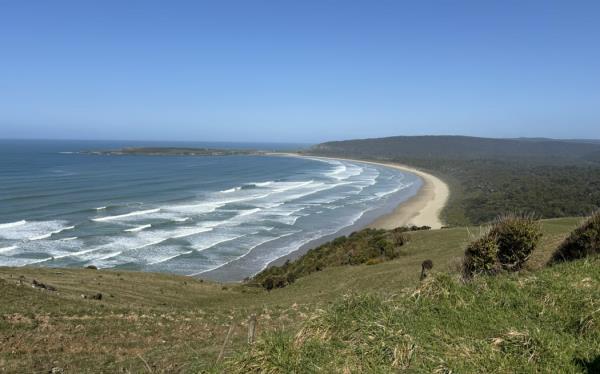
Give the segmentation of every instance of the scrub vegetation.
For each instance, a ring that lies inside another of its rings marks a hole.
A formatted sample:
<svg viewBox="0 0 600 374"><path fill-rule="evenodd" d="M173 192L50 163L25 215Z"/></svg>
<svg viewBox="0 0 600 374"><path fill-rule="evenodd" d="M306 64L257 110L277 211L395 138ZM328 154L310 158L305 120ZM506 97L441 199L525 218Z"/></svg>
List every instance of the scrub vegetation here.
<svg viewBox="0 0 600 374"><path fill-rule="evenodd" d="M391 230L366 229L353 233L347 237L343 236L309 251L298 259L294 261L288 261L280 266L271 266L261 272L251 279L247 284L252 285L258 285L268 290L284 287L292 283L297 279L332 266L353 265L365 264L372 265L397 258L403 254L401 247L408 242L408 237L404 234L409 231L428 230L428 226L414 227L402 227Z"/></svg>

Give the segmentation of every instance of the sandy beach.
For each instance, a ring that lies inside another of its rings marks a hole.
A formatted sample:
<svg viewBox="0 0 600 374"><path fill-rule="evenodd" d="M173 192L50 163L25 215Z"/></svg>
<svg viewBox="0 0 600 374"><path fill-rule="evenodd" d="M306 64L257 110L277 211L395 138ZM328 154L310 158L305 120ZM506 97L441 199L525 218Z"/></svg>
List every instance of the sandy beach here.
<svg viewBox="0 0 600 374"><path fill-rule="evenodd" d="M406 225L429 226L433 229L439 229L444 225L439 215L449 199L449 189L446 183L440 179L430 174L408 166L398 164L386 163L377 163L379 164L395 168L413 173L419 176L423 181L423 186L415 196L407 201L397 206L392 213L380 217L368 226L370 227L388 229Z"/></svg>
<svg viewBox="0 0 600 374"><path fill-rule="evenodd" d="M368 227L385 229L392 229L397 227L410 225L423 226L429 226L433 229L440 229L443 225L440 214L447 202L449 197L449 188L445 182L433 175L406 165L394 163L366 161L358 159L323 157L318 158L333 159L362 162L390 167L409 172L418 175L423 181L423 185L417 194L407 201L400 204L391 213L378 217L375 221L368 225ZM303 157L303 155L293 154L289 154L298 157Z"/></svg>
<svg viewBox="0 0 600 374"><path fill-rule="evenodd" d="M447 202L449 195L448 186L440 179L430 174L406 165L391 163L366 161L358 159L312 156L308 156L292 153L267 153L271 156L294 157L304 157L337 160L353 161L390 167L415 174L420 177L423 182L422 186L414 196L402 202L389 213L371 218L364 217L363 222L358 222L354 225L345 228L333 234L322 237L305 244L296 250L269 263L265 267L282 264L288 260L292 261L303 255L309 250L340 236L347 235L356 230L367 227L387 229L410 225L429 226L433 229L440 229L443 225L439 215ZM223 282L229 282L237 280L231 275L241 271L236 268L238 262L232 262L227 266L202 274L206 277Z"/></svg>

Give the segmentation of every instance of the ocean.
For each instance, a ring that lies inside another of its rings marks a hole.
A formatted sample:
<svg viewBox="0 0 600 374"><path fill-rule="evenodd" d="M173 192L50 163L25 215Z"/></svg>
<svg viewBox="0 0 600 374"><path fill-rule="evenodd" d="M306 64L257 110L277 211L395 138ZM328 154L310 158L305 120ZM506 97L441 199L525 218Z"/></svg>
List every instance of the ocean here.
<svg viewBox="0 0 600 374"><path fill-rule="evenodd" d="M390 168L360 162L277 156L222 156L210 157L146 156L113 156L84 154L80 151L116 149L126 146L179 146L283 150L297 146L280 144L189 143L0 140L0 266L84 267L90 265L107 268L174 273L226 281L238 281L257 273L273 261L329 236L345 234L365 226L378 216L390 212L399 203L415 195L423 182L416 176Z"/></svg>

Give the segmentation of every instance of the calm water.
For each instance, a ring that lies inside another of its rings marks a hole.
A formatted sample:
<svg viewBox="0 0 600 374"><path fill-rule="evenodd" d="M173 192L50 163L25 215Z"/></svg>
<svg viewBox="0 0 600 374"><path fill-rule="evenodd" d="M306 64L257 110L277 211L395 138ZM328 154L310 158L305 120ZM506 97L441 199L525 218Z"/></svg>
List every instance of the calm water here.
<svg viewBox="0 0 600 374"><path fill-rule="evenodd" d="M316 239L362 223L392 208L398 202L415 194L422 182L414 175L363 163L289 157L243 156L212 157L104 156L77 154L80 150L120 148L124 146L157 145L156 143L51 141L2 141L0 145L0 266L21 266L28 265L61 267L94 265L107 268L122 268L205 276L228 267L234 269L225 279L238 280L255 273L272 261ZM247 147L266 149L282 149L286 145L266 145L252 144ZM210 146L241 148L239 144L208 144ZM164 143L158 145L201 146L206 144Z"/></svg>

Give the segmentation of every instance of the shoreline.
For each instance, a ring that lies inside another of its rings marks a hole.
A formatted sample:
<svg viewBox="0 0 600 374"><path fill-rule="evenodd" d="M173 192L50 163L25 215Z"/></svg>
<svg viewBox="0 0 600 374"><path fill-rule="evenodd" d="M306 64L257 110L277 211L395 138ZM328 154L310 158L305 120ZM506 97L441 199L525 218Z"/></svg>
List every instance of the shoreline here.
<svg viewBox="0 0 600 374"><path fill-rule="evenodd" d="M447 184L435 176L412 167L396 163L376 162L350 158L313 156L291 153L272 153L267 155L286 157L305 157L360 162L389 167L417 175L424 183L414 196L397 204L390 213L384 214L375 218L370 222L362 226L362 228L391 229L402 226L410 225L423 226L430 226L432 230L440 229L444 226L440 217L440 213L447 203L449 196L449 188ZM356 229L354 224L333 234L316 239L303 245L294 251L286 255L269 262L263 269L273 266L281 265L288 260L292 261L300 257L310 250L340 236L349 234Z"/></svg>
<svg viewBox="0 0 600 374"><path fill-rule="evenodd" d="M366 226L369 227L383 229L392 229L397 227L409 225L424 226L429 226L433 229L441 229L443 225L440 215L441 212L446 205L449 197L449 189L448 185L436 176L410 166L391 162L368 161L358 159L338 157L306 156L306 155L291 153L274 153L271 155L276 155L298 157L307 157L337 160L360 162L381 166L389 167L414 174L421 178L423 184L415 196L397 205L391 213L385 214L379 217Z"/></svg>

